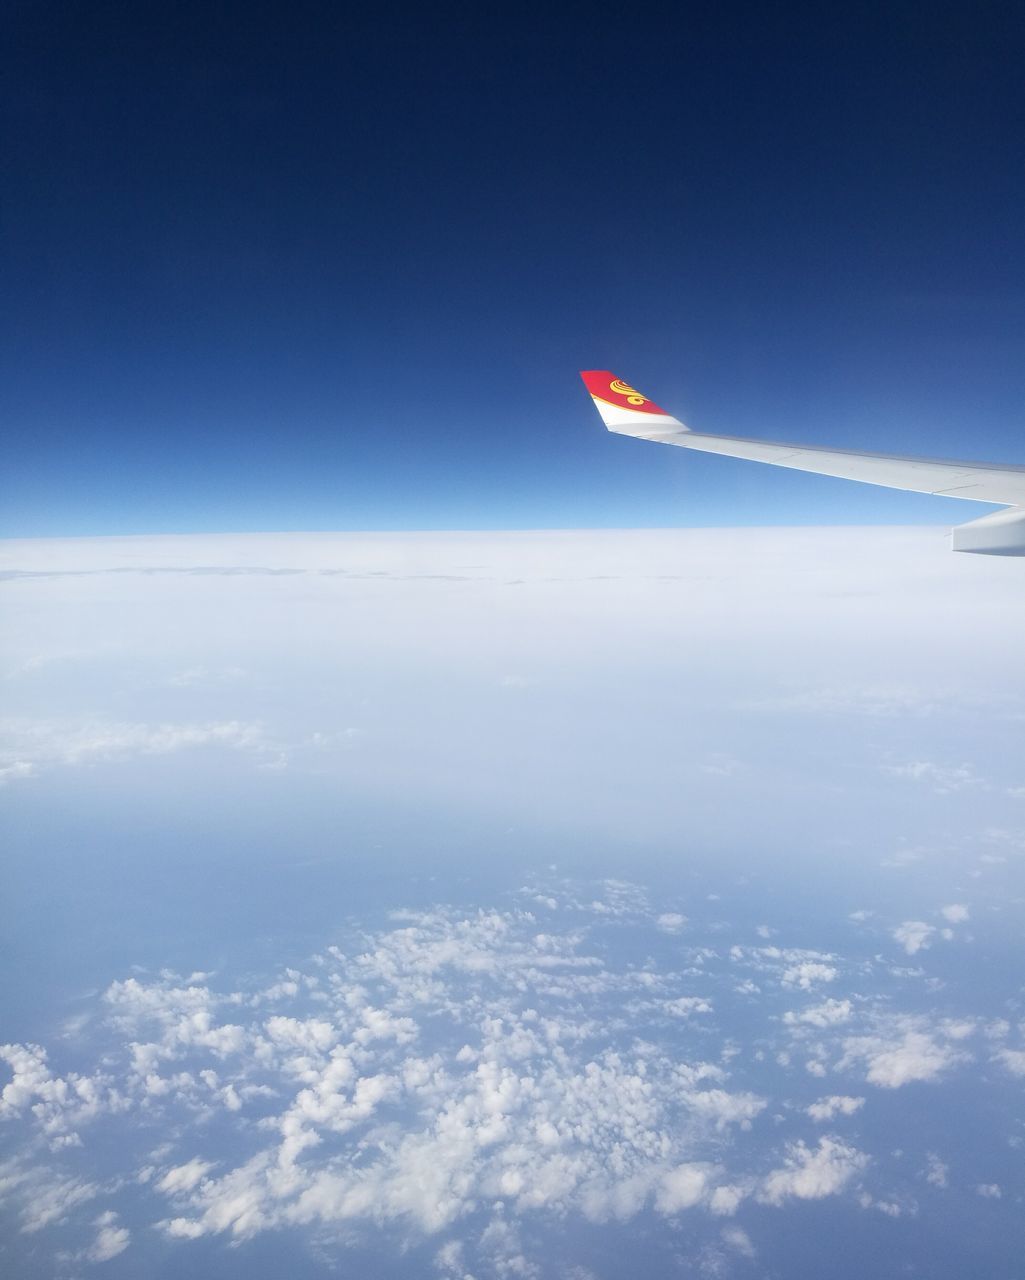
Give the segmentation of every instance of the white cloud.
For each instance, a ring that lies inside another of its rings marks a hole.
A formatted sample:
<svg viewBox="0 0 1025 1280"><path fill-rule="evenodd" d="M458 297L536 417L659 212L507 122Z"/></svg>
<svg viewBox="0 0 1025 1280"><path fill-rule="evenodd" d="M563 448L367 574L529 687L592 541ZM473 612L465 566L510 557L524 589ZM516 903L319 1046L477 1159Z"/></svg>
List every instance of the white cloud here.
<svg viewBox="0 0 1025 1280"><path fill-rule="evenodd" d="M629 1219L647 1205L669 1215L697 1206L713 1215L730 1215L747 1193L742 1180L694 1154L754 1125L768 1100L729 1085L727 1045L718 1064L686 1060L676 1039L681 1019L712 1016L711 1000L681 993L681 978L646 967L613 968L584 950L581 930L540 926L531 911L435 911L396 914L393 927L317 957L314 976L291 970L255 993L214 989L205 974L136 976L112 983L102 997L111 1042L102 1049L105 1075L57 1075L42 1049L15 1045L4 1050L14 1069L3 1105L29 1125L63 1132L91 1106L91 1119L116 1123L122 1111L160 1117L196 1144L173 1164L154 1156L133 1183L162 1204L157 1222L170 1240L225 1233L237 1240L291 1225L372 1228L387 1223L425 1233L444 1232L475 1209L520 1215L543 1209L597 1221ZM260 1140L248 1158L234 1164L204 1147L205 1126L216 1105ZM636 921L641 895L614 881L603 886L605 929ZM497 1230L476 1251L507 1268L530 1265ZM88 1247L96 1257L128 1246L128 1231L111 1220ZM79 1198L96 1194L69 1184L50 1214L55 1221ZM662 1012L667 1044L652 1043L654 1009ZM274 991L273 1013L263 1011L268 991Z"/></svg>
<svg viewBox="0 0 1025 1280"><path fill-rule="evenodd" d="M687 916L674 912L667 912L659 915L656 919L656 925L662 931L667 933L674 934L681 932L687 923Z"/></svg>
<svg viewBox="0 0 1025 1280"><path fill-rule="evenodd" d="M32 776L43 767L84 765L125 760L137 756L163 756L202 747L219 747L256 753L282 750L270 743L261 724L236 720L150 724L109 720L81 721L5 718L0 724L0 781L11 781Z"/></svg>
<svg viewBox="0 0 1025 1280"><path fill-rule="evenodd" d="M969 909L966 905L957 903L944 906L941 910L941 915L951 924L957 924L966 922L970 917Z"/></svg>
<svg viewBox="0 0 1025 1280"><path fill-rule="evenodd" d="M0 1093L0 1118L7 1118L30 1111L35 1122L54 1146L73 1144L78 1126L89 1123L104 1111L118 1111L122 1105L122 1098L107 1076L100 1072L87 1076L72 1072L63 1077L54 1074L49 1066L47 1051L38 1045L0 1044L0 1058L10 1069L12 1077Z"/></svg>
<svg viewBox="0 0 1025 1280"><path fill-rule="evenodd" d="M1017 1076L1025 1076L1025 1050L1018 1050L1006 1048L1002 1048L995 1053L994 1058L1010 1073Z"/></svg>
<svg viewBox="0 0 1025 1280"><path fill-rule="evenodd" d="M707 1166L692 1163L681 1165L666 1172L659 1183L655 1196L655 1206L662 1214L673 1215L702 1203L708 1196L710 1188L710 1172Z"/></svg>
<svg viewBox="0 0 1025 1280"><path fill-rule="evenodd" d="M38 1168L27 1182L21 1215L21 1230L30 1235L47 1228L62 1224L79 1208L95 1199L102 1191L98 1185L72 1176L45 1174Z"/></svg>
<svg viewBox="0 0 1025 1280"><path fill-rule="evenodd" d="M972 789L988 789L989 784L984 779L979 777L972 765L967 763L955 766L945 766L929 761L914 761L898 765L884 765L883 771L893 777L928 783L936 794L947 794Z"/></svg>
<svg viewBox="0 0 1025 1280"><path fill-rule="evenodd" d="M785 986L795 986L808 991L816 983L832 982L837 976L837 971L835 967L816 961L805 961L787 968L782 973L781 980Z"/></svg>
<svg viewBox="0 0 1025 1280"><path fill-rule="evenodd" d="M724 1228L721 1234L725 1244L736 1253L748 1259L755 1259L756 1251L748 1233L740 1226L733 1225Z"/></svg>
<svg viewBox="0 0 1025 1280"><path fill-rule="evenodd" d="M864 1065L866 1082L885 1088L894 1089L911 1083L935 1081L956 1064L966 1061L967 1055L943 1040L935 1030L927 1028L920 1020L906 1019L895 1022L889 1029L879 1034L846 1038L843 1044L844 1056L838 1066L841 1070L859 1061Z"/></svg>
<svg viewBox="0 0 1025 1280"><path fill-rule="evenodd" d="M904 949L908 955L914 955L923 950L928 949L932 938L936 932L935 927L923 921L908 920L893 930L893 937Z"/></svg>
<svg viewBox="0 0 1025 1280"><path fill-rule="evenodd" d="M214 1166L210 1163L196 1157L184 1164L171 1168L156 1182L156 1189L167 1195L176 1195L193 1191Z"/></svg>
<svg viewBox="0 0 1025 1280"><path fill-rule="evenodd" d="M789 1198L817 1199L840 1192L859 1173L868 1166L868 1157L837 1137L825 1136L819 1140L817 1147L811 1149L801 1141L790 1145L784 1165L765 1176L758 1194L758 1199L768 1204L779 1205Z"/></svg>
<svg viewBox="0 0 1025 1280"><path fill-rule="evenodd" d="M0 766L0 786L5 786L17 781L26 779L35 776L37 769L34 762L20 760L14 760Z"/></svg>
<svg viewBox="0 0 1025 1280"><path fill-rule="evenodd" d="M835 955L774 946L682 949L682 972L659 967L644 951L617 965L607 936L658 930L657 915L633 887L614 882L564 908L461 911L446 908L394 913L388 927L333 946L306 965L239 991L204 974L135 976L111 983L99 1002L105 1015L82 1024L97 1046L97 1071L58 1072L41 1047L12 1045L3 1050L13 1071L0 1103L25 1132L92 1141L92 1125L103 1121L105 1142L125 1142L139 1120L175 1135L175 1148L155 1154L148 1147L125 1173L169 1241L223 1234L236 1241L295 1226L354 1235L386 1230L400 1241L436 1233L438 1269L470 1276L533 1267L512 1227L538 1212L623 1222L647 1209L669 1216L695 1212L726 1218L753 1195L771 1206L838 1193L868 1165L865 1155L834 1135L775 1148L743 1140L750 1128L768 1135L770 1099L736 1085L734 1060L752 1063L750 1048L724 1036L715 1023L720 1000L690 992L730 990L745 966L785 987L792 1003L848 966ZM809 1070L823 1076L837 1056L882 1088L933 1078L966 1057L963 1045L977 1030L975 1019L920 1020L887 1013L867 996L815 999L766 1023L787 1036ZM865 1100L837 1092L805 1106L818 1125L853 1115ZM66 1181L45 1222L73 1219L98 1191ZM128 1244L127 1229L111 1220L77 1254ZM212 1138L214 1120L246 1140L244 1157ZM510 1226L478 1236L480 1219ZM896 1199L870 1197L881 1213ZM768 1041L753 1058L782 1049ZM446 1232L464 1248L447 1250Z"/></svg>
<svg viewBox="0 0 1025 1280"><path fill-rule="evenodd" d="M887 1200L877 1199L867 1192L862 1192L858 1198L859 1203L863 1209L872 1209L891 1218L898 1218L903 1216L907 1213L917 1213L917 1205L912 1201L902 1202L895 1200Z"/></svg>
<svg viewBox="0 0 1025 1280"><path fill-rule="evenodd" d="M852 1016L853 1007L851 1000L830 998L821 1003L798 1011L787 1011L783 1016L784 1023L790 1026L805 1024L819 1028L824 1028L848 1022Z"/></svg>
<svg viewBox="0 0 1025 1280"><path fill-rule="evenodd" d="M693 1113L712 1121L716 1129L721 1131L734 1123L745 1129L750 1128L751 1122L765 1109L767 1102L755 1094L747 1092L731 1093L718 1089L685 1093L681 1094L681 1101Z"/></svg>
<svg viewBox="0 0 1025 1280"><path fill-rule="evenodd" d="M96 1219L95 1224L98 1228L95 1239L84 1255L86 1260L95 1263L100 1263L108 1261L119 1255L128 1248L131 1236L128 1228L118 1225L116 1212L106 1212Z"/></svg>
<svg viewBox="0 0 1025 1280"><path fill-rule="evenodd" d="M687 1018L693 1014L712 1013L712 1004L706 999L699 997L685 996L663 1002L663 1009L673 1017Z"/></svg>
<svg viewBox="0 0 1025 1280"><path fill-rule="evenodd" d="M928 1183L936 1188L943 1189L947 1188L948 1184L949 1166L945 1163L934 1153L928 1153L925 1172L925 1178Z"/></svg>
<svg viewBox="0 0 1025 1280"><path fill-rule="evenodd" d="M976 1189L977 1193L980 1197L992 1199L1001 1199L1003 1194L1000 1185L993 1183L988 1184L979 1184Z"/></svg>
<svg viewBox="0 0 1025 1280"><path fill-rule="evenodd" d="M862 1097L855 1097L843 1095L833 1095L821 1099L806 1108L806 1112L815 1122L820 1123L831 1121L838 1115L850 1116L860 1109L866 1100Z"/></svg>

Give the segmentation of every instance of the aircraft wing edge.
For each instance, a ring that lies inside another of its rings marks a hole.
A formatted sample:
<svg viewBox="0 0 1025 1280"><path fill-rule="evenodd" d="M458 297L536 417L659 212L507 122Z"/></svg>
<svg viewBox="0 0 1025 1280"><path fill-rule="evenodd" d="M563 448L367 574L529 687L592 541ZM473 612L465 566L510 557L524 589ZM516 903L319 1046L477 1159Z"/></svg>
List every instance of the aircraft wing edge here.
<svg viewBox="0 0 1025 1280"><path fill-rule="evenodd" d="M952 549L987 554L1025 556L1025 466L953 461L801 445L695 432L607 371L588 371L581 375L608 431L641 439L885 487L999 505L1010 509L993 513L953 530Z"/></svg>

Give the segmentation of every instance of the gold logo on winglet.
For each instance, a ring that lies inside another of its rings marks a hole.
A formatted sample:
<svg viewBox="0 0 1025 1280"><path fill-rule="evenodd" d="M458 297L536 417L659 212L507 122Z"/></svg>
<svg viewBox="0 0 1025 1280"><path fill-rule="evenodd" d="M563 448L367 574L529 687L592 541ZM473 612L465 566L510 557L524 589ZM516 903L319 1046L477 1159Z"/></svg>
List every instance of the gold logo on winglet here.
<svg viewBox="0 0 1025 1280"><path fill-rule="evenodd" d="M610 385L610 391L616 394L626 397L629 403L633 405L641 405L646 402L646 398L641 395L634 389L624 382L620 380L614 380Z"/></svg>

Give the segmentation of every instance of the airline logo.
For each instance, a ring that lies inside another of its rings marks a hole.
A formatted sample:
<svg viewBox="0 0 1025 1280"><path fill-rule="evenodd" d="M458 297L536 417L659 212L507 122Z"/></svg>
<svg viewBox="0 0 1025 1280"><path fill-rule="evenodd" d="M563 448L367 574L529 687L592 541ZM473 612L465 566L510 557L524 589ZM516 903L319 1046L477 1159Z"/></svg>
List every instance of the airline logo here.
<svg viewBox="0 0 1025 1280"><path fill-rule="evenodd" d="M595 400L635 412L666 416L665 411L628 384L617 378L609 371L582 371L581 376L589 392Z"/></svg>
<svg viewBox="0 0 1025 1280"><path fill-rule="evenodd" d="M643 405L647 399L641 395L632 388L620 380L616 379L610 383L609 390L617 395L625 396L630 404L637 406Z"/></svg>

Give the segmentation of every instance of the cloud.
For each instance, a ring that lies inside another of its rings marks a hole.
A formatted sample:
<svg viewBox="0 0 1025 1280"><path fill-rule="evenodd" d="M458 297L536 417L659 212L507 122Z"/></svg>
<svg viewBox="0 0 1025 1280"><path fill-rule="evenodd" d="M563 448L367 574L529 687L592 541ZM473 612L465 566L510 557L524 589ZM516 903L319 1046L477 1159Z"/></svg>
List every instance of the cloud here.
<svg viewBox="0 0 1025 1280"><path fill-rule="evenodd" d="M844 1069L858 1062L864 1065L866 1081L883 1088L894 1089L911 1083L935 1081L955 1065L967 1061L970 1056L946 1040L941 1032L929 1027L922 1019L894 1019L888 1030L873 1035L849 1037L843 1041L844 1055L837 1068Z"/></svg>
<svg viewBox="0 0 1025 1280"><path fill-rule="evenodd" d="M805 961L787 968L781 974L781 980L784 986L795 986L804 990L810 990L815 983L833 981L837 976L838 971L835 967L816 961Z"/></svg>
<svg viewBox="0 0 1025 1280"><path fill-rule="evenodd" d="M102 1193L102 1186L83 1178L17 1157L0 1166L0 1203L14 1205L19 1209L20 1229L24 1234L33 1235L47 1229L62 1225Z"/></svg>
<svg viewBox="0 0 1025 1280"><path fill-rule="evenodd" d="M98 1229L94 1242L85 1252L84 1257L88 1262L99 1263L108 1261L119 1255L128 1248L131 1237L129 1228L118 1225L116 1212L108 1211L94 1221Z"/></svg>
<svg viewBox="0 0 1025 1280"><path fill-rule="evenodd" d="M970 917L969 909L966 905L954 903L943 907L940 913L947 922L951 924L958 924L966 922Z"/></svg>
<svg viewBox="0 0 1025 1280"><path fill-rule="evenodd" d="M930 784L935 794L948 794L973 789L989 789L989 783L984 779L979 777L972 765L967 763L956 766L945 766L929 761L914 761L909 763L882 766L883 771L892 777Z"/></svg>
<svg viewBox="0 0 1025 1280"><path fill-rule="evenodd" d="M1017 1076L1025 1076L1025 1050L1018 1050L1006 1048L1002 1048L995 1053L994 1058L1010 1073Z"/></svg>
<svg viewBox="0 0 1025 1280"><path fill-rule="evenodd" d="M853 1008L851 1000L830 998L821 1003L798 1011L788 1011L784 1013L783 1020L786 1025L793 1026L804 1024L819 1028L824 1028L848 1022L852 1016Z"/></svg>
<svg viewBox="0 0 1025 1280"><path fill-rule="evenodd" d="M949 1166L945 1163L934 1153L928 1153L924 1178L931 1185L939 1189L945 1189L948 1185Z"/></svg>
<svg viewBox="0 0 1025 1280"><path fill-rule="evenodd" d="M701 1164L684 1164L666 1172L661 1179L655 1195L655 1207L661 1213L671 1216L700 1204L707 1199L710 1189L710 1170Z"/></svg>
<svg viewBox="0 0 1025 1280"><path fill-rule="evenodd" d="M790 1144L783 1166L770 1172L763 1180L757 1198L766 1204L779 1205L789 1198L806 1199L818 1199L841 1192L855 1176L866 1168L869 1162L867 1156L837 1137L825 1136L819 1140L817 1147L811 1149L802 1142Z"/></svg>
<svg viewBox="0 0 1025 1280"><path fill-rule="evenodd" d="M659 915L656 919L656 926L662 931L671 934L675 934L681 932L687 923L687 916L674 912L667 912Z"/></svg>
<svg viewBox="0 0 1025 1280"><path fill-rule="evenodd" d="M727 1134L749 1131L766 1109L767 1099L730 1085L728 1066L693 1057L684 1051L687 1019L713 1017L712 1001L687 993L690 981L668 971L612 966L585 947L586 933L555 920L543 927L529 910L395 912L391 926L315 956L310 973L292 969L254 992L213 988L206 974L135 976L112 982L101 998L106 1020L89 1022L102 1066L91 1073L57 1072L41 1047L12 1045L3 1050L13 1070L2 1101L10 1117L50 1136L81 1131L87 1144L100 1121L124 1137L139 1117L164 1124L187 1145L174 1163L150 1160L136 1184L157 1207L151 1218L169 1240L224 1234L235 1240L293 1226L444 1234L472 1214L523 1216L542 1211L600 1221L630 1219L647 1206L671 1217L691 1209L729 1216L747 1194L744 1181L706 1153L728 1149ZM653 930L657 919L632 887L612 881L602 887L601 928L631 927L643 909ZM34 1221L58 1220L96 1194L95 1188L53 1180L51 1216L38 1198ZM250 1136L248 1154L232 1161L205 1143L214 1117ZM111 1219L80 1255L112 1257L129 1243L129 1231ZM476 1252L509 1268L519 1255L497 1226Z"/></svg>
<svg viewBox="0 0 1025 1280"><path fill-rule="evenodd" d="M756 1251L748 1233L740 1226L733 1225L724 1228L721 1234L725 1244L736 1253L748 1259L755 1259Z"/></svg>
<svg viewBox="0 0 1025 1280"><path fill-rule="evenodd" d="M913 920L904 922L893 930L893 937L904 949L908 955L914 955L923 950L928 949L936 932L935 927L925 922Z"/></svg>
<svg viewBox="0 0 1025 1280"><path fill-rule="evenodd" d="M864 1097L856 1097L841 1095L833 1095L819 1100L806 1108L806 1113L817 1123L829 1122L839 1115L851 1116L863 1106L865 1101Z"/></svg>
<svg viewBox="0 0 1025 1280"><path fill-rule="evenodd" d="M782 996L797 1008L765 1014L767 1028L803 1047L808 1071L859 1069L868 1083L888 1088L937 1077L964 1060L977 1020L896 1015L868 996L802 997L850 966L832 954L784 947L674 947L681 972L612 943L639 937L658 944L658 913L636 887L609 881L598 893L516 894L516 908L470 910L446 907L394 912L378 930L353 931L303 965L235 987L208 974L140 973L110 983L75 1042L77 1072L56 1066L42 1046L11 1045L2 1050L12 1072L0 1104L30 1149L39 1136L51 1146L52 1202L35 1196L35 1210L88 1232L77 1253L129 1245L126 1227L84 1217L100 1186L61 1176L64 1138L126 1151L118 1178L134 1186L132 1232L156 1227L169 1242L221 1235L237 1242L290 1227L360 1238L386 1231L400 1247L433 1235L441 1274L509 1274L536 1265L520 1246L521 1229L539 1214L620 1223L643 1213L729 1218L751 1197L773 1206L840 1193L867 1167L867 1156L832 1133L813 1144L790 1140L767 1122L771 1100L733 1078L749 1055L717 1026L718 992L733 990L739 970L763 975L769 1011ZM829 1092L800 1105L820 1126L856 1114L864 1098ZM173 1134L173 1147L133 1152L133 1133ZM96 1050L93 1071L80 1065L86 1043Z"/></svg>
<svg viewBox="0 0 1025 1280"><path fill-rule="evenodd" d="M6 719L0 722L0 782L30 777L43 767L84 765L125 760L139 756L162 756L204 747L219 747L256 753L281 750L269 742L261 724L236 720L152 724L104 720L88 721Z"/></svg>
<svg viewBox="0 0 1025 1280"><path fill-rule="evenodd" d="M693 1014L709 1013L713 1011L712 1003L701 997L686 996L665 1001L663 1005L664 1011L672 1016L684 1018L689 1017Z"/></svg>
<svg viewBox="0 0 1025 1280"><path fill-rule="evenodd" d="M184 1164L169 1169L155 1184L157 1190L171 1196L190 1192L194 1190L214 1167L214 1165L196 1157Z"/></svg>
<svg viewBox="0 0 1025 1280"><path fill-rule="evenodd" d="M0 786L5 786L15 782L35 776L37 769L35 763L22 760L12 760L8 763L0 765Z"/></svg>
<svg viewBox="0 0 1025 1280"><path fill-rule="evenodd" d="M121 1110L122 1098L108 1077L101 1071L88 1076L70 1072L65 1076L55 1075L49 1065L47 1051L35 1044L0 1044L0 1060L8 1064L12 1077L0 1093L0 1119L11 1118L21 1113L31 1113L35 1123L54 1147L73 1145L77 1140L77 1129L105 1111Z"/></svg>

